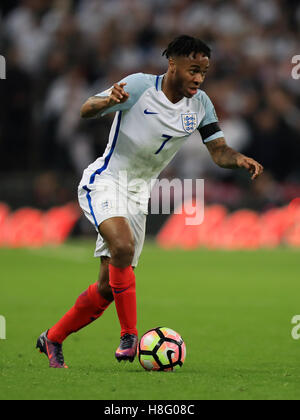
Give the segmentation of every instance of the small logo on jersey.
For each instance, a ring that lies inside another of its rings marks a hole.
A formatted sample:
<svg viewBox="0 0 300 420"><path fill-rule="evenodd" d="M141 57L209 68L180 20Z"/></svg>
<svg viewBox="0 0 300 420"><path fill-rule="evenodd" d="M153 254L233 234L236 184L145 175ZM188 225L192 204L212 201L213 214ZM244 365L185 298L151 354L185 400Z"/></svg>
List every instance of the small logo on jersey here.
<svg viewBox="0 0 300 420"><path fill-rule="evenodd" d="M144 112L144 114L149 115L156 115L159 113L153 112L148 111L148 109L145 109Z"/></svg>
<svg viewBox="0 0 300 420"><path fill-rule="evenodd" d="M183 127L185 131L189 134L193 133L196 130L197 126L197 114L195 113L191 113L187 114L183 114L181 115L182 119Z"/></svg>
<svg viewBox="0 0 300 420"><path fill-rule="evenodd" d="M112 204L111 201L105 200L107 201L103 201L101 204L102 211L106 211L111 209L112 208Z"/></svg>

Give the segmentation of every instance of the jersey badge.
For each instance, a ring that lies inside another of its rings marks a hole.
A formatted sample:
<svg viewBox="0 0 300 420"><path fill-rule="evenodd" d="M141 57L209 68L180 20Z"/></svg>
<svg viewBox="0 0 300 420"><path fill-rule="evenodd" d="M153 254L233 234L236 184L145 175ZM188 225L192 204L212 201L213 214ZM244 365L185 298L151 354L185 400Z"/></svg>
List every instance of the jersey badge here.
<svg viewBox="0 0 300 420"><path fill-rule="evenodd" d="M197 123L197 114L195 113L189 113L187 114L181 114L183 127L185 131L189 134L193 133L196 129L198 124Z"/></svg>

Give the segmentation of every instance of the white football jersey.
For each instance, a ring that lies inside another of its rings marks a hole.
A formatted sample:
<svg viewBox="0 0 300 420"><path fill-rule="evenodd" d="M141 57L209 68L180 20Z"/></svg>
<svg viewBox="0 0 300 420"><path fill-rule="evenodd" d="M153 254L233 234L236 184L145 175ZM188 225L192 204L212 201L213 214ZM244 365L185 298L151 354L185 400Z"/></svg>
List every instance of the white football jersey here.
<svg viewBox="0 0 300 420"><path fill-rule="evenodd" d="M103 112L101 116L113 112L117 112L110 132L109 141L105 153L85 170L80 185L85 186L94 185L99 180L108 178L128 188L130 192L138 194L146 207L151 191L151 181L157 179L160 173L169 163L195 130L199 130L205 143L224 136L218 125L218 119L213 105L206 93L200 90L194 97L190 98L185 97L175 104L170 101L163 92L161 88L164 75L158 76L140 73L125 77L120 83L128 83L123 89L131 95L125 103L115 105ZM109 96L111 89L96 95L102 97ZM144 186L147 185L147 192Z"/></svg>

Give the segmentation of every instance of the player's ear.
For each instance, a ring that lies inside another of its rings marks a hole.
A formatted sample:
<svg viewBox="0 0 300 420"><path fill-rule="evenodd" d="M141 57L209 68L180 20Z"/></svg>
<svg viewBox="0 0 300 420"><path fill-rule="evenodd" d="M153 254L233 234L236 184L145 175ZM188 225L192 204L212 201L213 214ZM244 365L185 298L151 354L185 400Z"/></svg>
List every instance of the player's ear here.
<svg viewBox="0 0 300 420"><path fill-rule="evenodd" d="M173 58L169 58L169 68L172 74L173 73L174 73L176 69L176 65L174 60Z"/></svg>

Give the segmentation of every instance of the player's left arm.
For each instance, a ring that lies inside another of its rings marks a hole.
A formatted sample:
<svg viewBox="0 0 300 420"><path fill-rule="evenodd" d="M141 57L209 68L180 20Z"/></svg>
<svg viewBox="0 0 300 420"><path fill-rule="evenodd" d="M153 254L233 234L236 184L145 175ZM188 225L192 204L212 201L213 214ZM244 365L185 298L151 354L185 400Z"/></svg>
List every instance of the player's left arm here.
<svg viewBox="0 0 300 420"><path fill-rule="evenodd" d="M244 168L252 175L251 179L253 180L262 174L264 169L262 165L253 159L242 154L229 147L226 142L224 138L218 138L208 142L206 144L212 158L217 165L223 168L232 169Z"/></svg>
<svg viewBox="0 0 300 420"><path fill-rule="evenodd" d="M206 145L215 163L220 167L230 169L245 168L252 176L252 180L256 179L264 170L263 166L254 160L236 151L228 146L225 140L224 135L219 125L219 121L214 106L206 93L202 91L199 97L202 104L202 108L205 110L205 114L198 128L204 144Z"/></svg>

